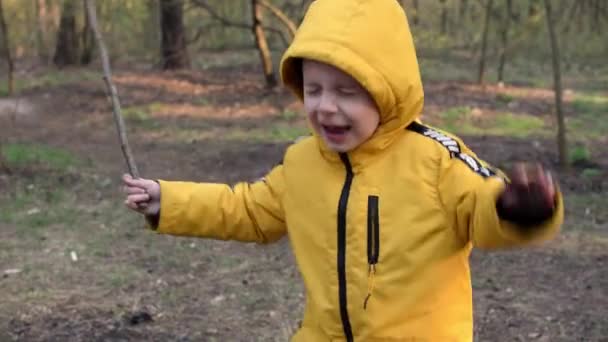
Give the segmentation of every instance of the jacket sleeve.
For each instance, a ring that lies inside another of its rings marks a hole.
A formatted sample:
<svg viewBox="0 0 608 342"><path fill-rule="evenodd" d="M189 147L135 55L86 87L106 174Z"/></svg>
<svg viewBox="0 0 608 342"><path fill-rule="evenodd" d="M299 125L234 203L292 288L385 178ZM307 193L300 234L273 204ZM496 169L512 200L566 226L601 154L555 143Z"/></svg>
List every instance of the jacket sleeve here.
<svg viewBox="0 0 608 342"><path fill-rule="evenodd" d="M472 242L474 246L483 249L494 249L515 247L543 242L553 237L558 232L563 221L563 202L561 193L556 188L557 204L553 216L537 226L531 227L521 227L509 221L501 219L498 215L496 205L498 199L505 187L506 177L499 170L493 169L484 162L479 160L470 150L464 148L462 153L454 154L443 153L439 175L439 196L457 235L465 242Z"/></svg>
<svg viewBox="0 0 608 342"><path fill-rule="evenodd" d="M217 239L264 243L276 241L286 234L286 229L281 200L284 187L283 166L279 165L275 168L261 180L253 183L240 183L232 187L224 184L180 182L159 181L161 190L161 202L160 217L157 232L166 234L212 238Z"/></svg>

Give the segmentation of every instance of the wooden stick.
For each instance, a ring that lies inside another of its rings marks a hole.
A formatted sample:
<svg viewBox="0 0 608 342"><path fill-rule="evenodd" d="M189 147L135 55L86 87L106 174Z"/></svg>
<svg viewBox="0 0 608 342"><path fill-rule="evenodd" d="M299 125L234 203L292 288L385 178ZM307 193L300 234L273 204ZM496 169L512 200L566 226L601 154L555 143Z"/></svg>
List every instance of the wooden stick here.
<svg viewBox="0 0 608 342"><path fill-rule="evenodd" d="M98 46L103 67L104 79L111 101L113 112L113 116L119 136L122 151L126 161L131 176L135 178L139 178L139 174L131 151L128 142L124 120L121 111L120 103L117 91L112 81L112 77L108 55L101 33L98 27L94 0L85 0L86 8L91 30L92 29Z"/></svg>

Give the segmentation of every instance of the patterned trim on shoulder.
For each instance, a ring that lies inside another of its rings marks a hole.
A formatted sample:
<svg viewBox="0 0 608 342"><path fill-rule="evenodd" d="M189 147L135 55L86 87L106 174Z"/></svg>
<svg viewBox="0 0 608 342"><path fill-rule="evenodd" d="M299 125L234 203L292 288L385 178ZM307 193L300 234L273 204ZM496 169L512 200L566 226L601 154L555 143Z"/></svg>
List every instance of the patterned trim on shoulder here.
<svg viewBox="0 0 608 342"><path fill-rule="evenodd" d="M485 178L498 175L493 170L485 166L477 159L467 154L462 152L460 145L458 141L446 134L414 121L406 128L409 130L430 138L440 143L448 152L452 158L457 158L465 163L473 171Z"/></svg>

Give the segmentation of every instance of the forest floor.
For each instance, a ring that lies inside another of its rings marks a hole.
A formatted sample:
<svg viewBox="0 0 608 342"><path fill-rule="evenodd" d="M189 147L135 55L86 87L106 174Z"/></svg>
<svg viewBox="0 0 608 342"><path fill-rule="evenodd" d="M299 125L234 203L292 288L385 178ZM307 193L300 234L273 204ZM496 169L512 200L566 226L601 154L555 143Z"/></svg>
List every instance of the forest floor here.
<svg viewBox="0 0 608 342"><path fill-rule="evenodd" d="M8 167L0 171L0 341L285 341L297 328L304 306L303 287L286 238L267 246L164 236L145 230L142 219L124 207L119 178L125 169L103 84L94 70L62 70L57 83L45 83L22 90L18 98L0 98L0 142ZM566 90L566 111L574 165L569 171L557 171L551 91L537 87L480 86L464 82L430 81L425 84L425 121L459 134L481 158L506 169L517 160L539 160L557 172L566 201L566 221L561 235L545 246L522 250L495 252L474 251L472 257L476 341L608 341L608 210L604 204L608 191L608 93ZM117 70L116 77L131 142L141 174L148 178L225 182L256 180L282 159L282 153L292 140L308 133L300 106L283 90L265 90L255 67L233 67L194 72L164 72Z"/></svg>

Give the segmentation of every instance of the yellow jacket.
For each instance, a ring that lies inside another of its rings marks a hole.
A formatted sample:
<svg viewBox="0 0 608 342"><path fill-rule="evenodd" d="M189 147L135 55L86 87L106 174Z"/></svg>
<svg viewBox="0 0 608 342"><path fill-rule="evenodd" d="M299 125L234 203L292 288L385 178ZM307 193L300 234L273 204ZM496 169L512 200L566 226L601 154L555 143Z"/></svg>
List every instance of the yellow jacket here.
<svg viewBox="0 0 608 342"><path fill-rule="evenodd" d="M405 14L395 0L318 0L313 2L293 42L282 60L281 71L284 83L301 97L301 76L296 58L309 58L335 65L353 76L371 93L381 112L381 125L371 139L347 154L330 152L319 137L312 136L293 145L287 150L282 165L275 167L262 181L234 186L161 181L161 214L158 229L161 233L268 243L288 235L307 290L304 322L292 341L472 341L472 294L468 258L472 246L487 249L507 248L545 240L556 233L563 219L563 202L559 194L556 215L529 234L523 234L511 223L500 219L496 212L496 200L504 188L504 181L494 170L480 160L457 138L424 125L418 119L423 107L423 93L415 51Z"/></svg>

